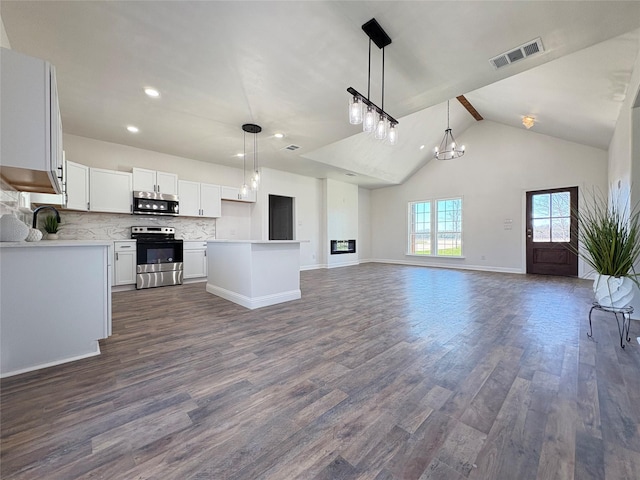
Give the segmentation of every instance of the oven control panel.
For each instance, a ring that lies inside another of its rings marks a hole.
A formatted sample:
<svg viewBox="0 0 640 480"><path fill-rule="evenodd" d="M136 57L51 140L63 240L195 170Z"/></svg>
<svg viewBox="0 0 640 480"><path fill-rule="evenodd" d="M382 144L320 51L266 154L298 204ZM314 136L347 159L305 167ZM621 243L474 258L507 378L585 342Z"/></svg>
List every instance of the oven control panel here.
<svg viewBox="0 0 640 480"><path fill-rule="evenodd" d="M168 235L175 234L175 227L168 227L146 226L132 226L131 229L132 234L161 234Z"/></svg>

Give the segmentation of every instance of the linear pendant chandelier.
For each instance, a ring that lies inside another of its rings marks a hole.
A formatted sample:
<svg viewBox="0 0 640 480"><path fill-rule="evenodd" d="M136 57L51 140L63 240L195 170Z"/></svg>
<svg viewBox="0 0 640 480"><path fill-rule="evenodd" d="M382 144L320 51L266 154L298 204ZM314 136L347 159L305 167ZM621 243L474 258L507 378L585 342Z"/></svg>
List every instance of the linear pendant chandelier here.
<svg viewBox="0 0 640 480"><path fill-rule="evenodd" d="M369 133L373 132L376 139L383 140L388 137L389 143L393 145L397 143L398 134L397 129L398 121L386 112L384 110L384 48L392 43L391 39L374 18L373 18L361 26L369 38L369 56L368 79L368 88L366 97L350 86L347 90L352 96L349 102L349 120L351 124L363 124L363 131ZM371 66L371 46L372 40L382 51L382 94L381 107L379 107L370 100Z"/></svg>

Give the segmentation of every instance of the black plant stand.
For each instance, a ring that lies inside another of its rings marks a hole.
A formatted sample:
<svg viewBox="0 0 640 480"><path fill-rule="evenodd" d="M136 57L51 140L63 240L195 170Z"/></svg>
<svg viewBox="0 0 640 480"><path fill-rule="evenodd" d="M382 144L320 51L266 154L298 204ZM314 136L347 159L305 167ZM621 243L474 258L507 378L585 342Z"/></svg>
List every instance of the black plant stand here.
<svg viewBox="0 0 640 480"><path fill-rule="evenodd" d="M596 302L594 302L589 313L589 320L590 330L587 334L589 338L592 338L592 325L591 316L594 309L604 312L613 313L615 316L620 336L620 344L621 348L625 348L623 341L624 337L628 343L631 339L629 336L629 331L631 318L634 308L630 306L619 308L603 306ZM618 315L622 315L622 327L620 324Z"/></svg>

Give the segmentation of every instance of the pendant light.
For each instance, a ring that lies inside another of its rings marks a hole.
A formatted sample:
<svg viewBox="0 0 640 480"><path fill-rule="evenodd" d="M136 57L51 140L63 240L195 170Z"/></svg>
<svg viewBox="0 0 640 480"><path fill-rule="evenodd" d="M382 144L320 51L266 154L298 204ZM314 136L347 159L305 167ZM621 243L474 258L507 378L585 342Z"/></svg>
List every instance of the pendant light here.
<svg viewBox="0 0 640 480"><path fill-rule="evenodd" d="M258 125L254 124L242 124L243 134L243 183L240 189L241 198L247 198L249 191L257 191L260 183L260 175L258 166L257 149L257 134L261 132L262 128ZM253 166L249 184L247 184L246 177L246 133L250 133L254 135L253 141L254 145L253 152Z"/></svg>
<svg viewBox="0 0 640 480"><path fill-rule="evenodd" d="M363 124L363 131L367 133L374 133L374 137L380 140L389 139L389 143L393 145L397 143L397 129L398 121L384 111L384 74L385 70L384 59L384 48L392 42L390 38L374 18L362 25L362 28L369 38L368 88L366 97L350 86L347 90L352 96L349 101L349 118L350 124ZM379 107L370 100L371 62L371 46L372 40L382 51L382 107Z"/></svg>
<svg viewBox="0 0 640 480"><path fill-rule="evenodd" d="M449 99L447 102L447 127L442 141L439 147L435 147L434 152L434 158L441 160L447 160L462 157L465 153L465 149L464 145L458 148L449 123Z"/></svg>

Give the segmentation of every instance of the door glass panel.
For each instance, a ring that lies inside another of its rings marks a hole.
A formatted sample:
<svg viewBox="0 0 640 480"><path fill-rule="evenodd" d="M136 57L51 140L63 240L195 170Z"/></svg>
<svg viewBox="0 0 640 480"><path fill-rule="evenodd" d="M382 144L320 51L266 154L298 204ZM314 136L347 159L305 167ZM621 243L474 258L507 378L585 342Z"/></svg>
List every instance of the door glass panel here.
<svg viewBox="0 0 640 480"><path fill-rule="evenodd" d="M540 194L538 195L533 195L532 198L533 207L532 218L546 218L550 217L550 194Z"/></svg>
<svg viewBox="0 0 640 480"><path fill-rule="evenodd" d="M553 218L552 221L552 242L570 242L570 218Z"/></svg>
<svg viewBox="0 0 640 480"><path fill-rule="evenodd" d="M558 193L553 193L551 196L552 211L551 216L554 217L570 217L570 192L560 192Z"/></svg>
<svg viewBox="0 0 640 480"><path fill-rule="evenodd" d="M550 222L548 218L541 219L532 219L533 227L533 242L549 242L551 239L551 235Z"/></svg>

